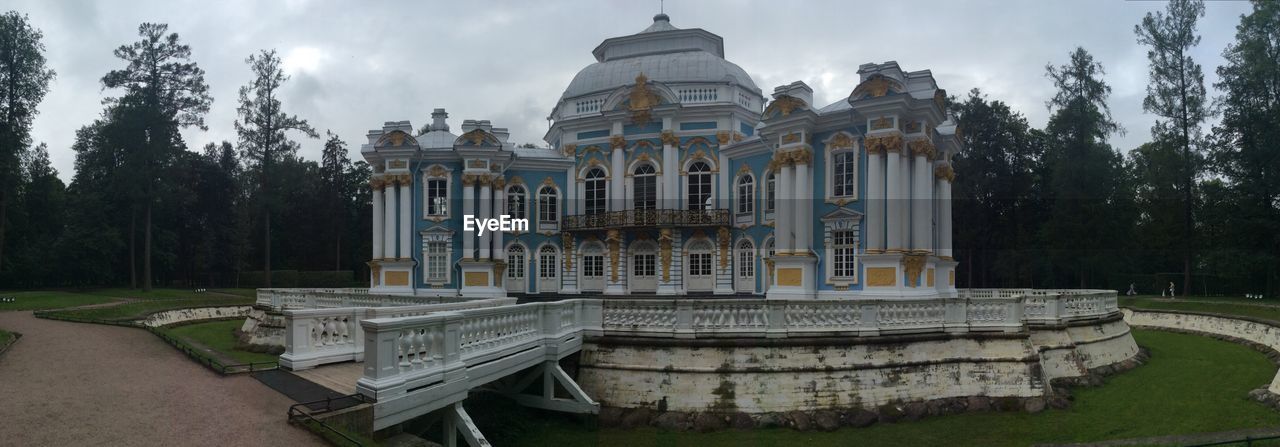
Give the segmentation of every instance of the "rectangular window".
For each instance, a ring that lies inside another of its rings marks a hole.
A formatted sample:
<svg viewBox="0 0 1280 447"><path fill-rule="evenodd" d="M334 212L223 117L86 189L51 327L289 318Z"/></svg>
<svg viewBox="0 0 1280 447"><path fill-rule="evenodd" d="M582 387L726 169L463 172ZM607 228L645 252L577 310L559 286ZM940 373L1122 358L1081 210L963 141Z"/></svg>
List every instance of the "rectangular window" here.
<svg viewBox="0 0 1280 447"><path fill-rule="evenodd" d="M634 256L633 276L654 277L656 273L655 263L656 256L652 254L642 254Z"/></svg>
<svg viewBox="0 0 1280 447"><path fill-rule="evenodd" d="M690 255L690 276L709 276L712 274L711 259L711 253L695 253Z"/></svg>
<svg viewBox="0 0 1280 447"><path fill-rule="evenodd" d="M833 196L838 197L846 197L853 196L855 191L855 167L854 152L842 152L834 155L833 164Z"/></svg>
<svg viewBox="0 0 1280 447"><path fill-rule="evenodd" d="M739 180L738 188L737 213L749 215L753 210L752 208L754 196L754 184L748 179Z"/></svg>
<svg viewBox="0 0 1280 447"><path fill-rule="evenodd" d="M739 249L739 277L750 277L754 276L754 254L752 249L748 248Z"/></svg>
<svg viewBox="0 0 1280 447"><path fill-rule="evenodd" d="M427 216L447 216L448 212L447 207L448 203L447 190L447 179L429 179L426 185L427 211Z"/></svg>
<svg viewBox="0 0 1280 447"><path fill-rule="evenodd" d="M539 278L555 278L557 275L557 270L559 266L556 261L556 256L552 253L545 253L540 256L539 267Z"/></svg>
<svg viewBox="0 0 1280 447"><path fill-rule="evenodd" d="M776 177L770 173L766 181L766 191L765 210L766 214L774 214L776 206Z"/></svg>
<svg viewBox="0 0 1280 447"><path fill-rule="evenodd" d="M447 253L447 242L443 241L432 241L427 243L426 264L427 281L432 282L443 282L447 281L448 264Z"/></svg>
<svg viewBox="0 0 1280 447"><path fill-rule="evenodd" d="M603 266L603 256L585 256L583 259L583 275L589 277L602 277L604 273Z"/></svg>
<svg viewBox="0 0 1280 447"><path fill-rule="evenodd" d="M832 233L833 249L833 276L843 278L851 278L855 276L856 272L855 257L856 243L853 231L836 231Z"/></svg>

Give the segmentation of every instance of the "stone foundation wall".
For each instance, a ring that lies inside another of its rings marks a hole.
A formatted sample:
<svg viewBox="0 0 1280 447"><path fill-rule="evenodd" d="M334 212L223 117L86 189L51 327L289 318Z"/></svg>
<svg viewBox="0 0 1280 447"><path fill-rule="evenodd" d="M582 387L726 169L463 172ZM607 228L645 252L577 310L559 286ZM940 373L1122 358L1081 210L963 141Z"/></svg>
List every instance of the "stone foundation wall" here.
<svg viewBox="0 0 1280 447"><path fill-rule="evenodd" d="M277 312L268 310L255 306L251 311L247 313L247 317L238 334L240 343L245 346L284 350L285 345L285 323L283 315Z"/></svg>
<svg viewBox="0 0 1280 447"><path fill-rule="evenodd" d="M1229 316L1204 313L1123 309L1125 320L1134 327L1178 331L1213 336L1251 345L1264 351L1280 351L1280 327L1274 326L1272 322L1240 316ZM1280 395L1280 375L1277 375L1266 389L1271 396Z"/></svg>
<svg viewBox="0 0 1280 447"><path fill-rule="evenodd" d="M689 340L604 337L589 339L583 347L577 380L586 392L606 407L651 409L661 411L731 413L766 413L856 408L874 410L885 405L974 396L994 398L1043 398L1051 395L1053 379L1083 377L1099 367L1124 362L1138 355L1138 348L1119 316L1083 325L1035 329L1014 333L933 334L861 337Z"/></svg>
<svg viewBox="0 0 1280 447"><path fill-rule="evenodd" d="M157 327L181 323L204 320L224 319L244 317L250 313L252 306L232 306L210 307L179 309L157 312L149 315L139 322L143 325L149 327Z"/></svg>

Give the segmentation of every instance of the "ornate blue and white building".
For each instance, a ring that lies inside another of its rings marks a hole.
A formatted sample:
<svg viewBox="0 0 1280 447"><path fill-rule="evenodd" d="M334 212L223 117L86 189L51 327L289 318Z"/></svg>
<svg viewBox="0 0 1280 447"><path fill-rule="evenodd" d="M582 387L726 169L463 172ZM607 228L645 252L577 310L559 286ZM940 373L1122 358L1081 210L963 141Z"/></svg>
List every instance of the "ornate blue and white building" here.
<svg viewBox="0 0 1280 447"><path fill-rule="evenodd" d="M505 130L484 120L466 120L456 130L448 124L445 109L435 109L427 132L417 135L409 121L393 121L370 133L360 152L374 168L371 286L375 292L427 295L497 296L513 293L542 294L665 295L752 294L776 298L929 297L954 296L954 261L951 256L951 158L961 149L956 126L945 110L945 94L928 71L905 72L894 62L861 65L860 81L846 98L819 108L810 87L801 81L777 87L766 96L741 67L725 59L723 38L702 29L678 29L661 13L650 27L636 34L606 39L592 51L597 61L576 74L551 112L545 148L516 147ZM503 214L529 220L525 232L465 231L463 215L492 219Z"/></svg>

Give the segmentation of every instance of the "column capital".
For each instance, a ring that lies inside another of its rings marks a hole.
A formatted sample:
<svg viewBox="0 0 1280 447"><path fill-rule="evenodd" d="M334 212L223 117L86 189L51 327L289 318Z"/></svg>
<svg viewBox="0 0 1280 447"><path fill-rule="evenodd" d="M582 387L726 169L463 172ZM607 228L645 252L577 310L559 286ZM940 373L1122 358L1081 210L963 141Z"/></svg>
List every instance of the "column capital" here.
<svg viewBox="0 0 1280 447"><path fill-rule="evenodd" d="M909 142L910 153L915 156L923 156L932 161L936 156L936 150L934 145L929 139L916 139Z"/></svg>
<svg viewBox="0 0 1280 447"><path fill-rule="evenodd" d="M386 187L387 181L379 176L373 176L370 181L370 186L373 191L380 192Z"/></svg>
<svg viewBox="0 0 1280 447"><path fill-rule="evenodd" d="M869 154L879 154L887 152L892 153L897 153L901 152L902 146L902 139L901 135L895 134L890 135L872 136L865 137L865 145Z"/></svg>
<svg viewBox="0 0 1280 447"><path fill-rule="evenodd" d="M572 143L568 144L564 144L562 148L562 153L567 157L573 157L576 155L577 145Z"/></svg>
<svg viewBox="0 0 1280 447"><path fill-rule="evenodd" d="M941 180L945 180L949 183L954 181L955 175L954 171L950 165L942 165L934 168L934 178Z"/></svg>
<svg viewBox="0 0 1280 447"><path fill-rule="evenodd" d="M673 130L663 130L661 134L661 140L664 145L677 146L679 145L679 139L675 135Z"/></svg>
<svg viewBox="0 0 1280 447"><path fill-rule="evenodd" d="M626 140L624 136L619 134L615 134L610 137L610 147L613 149L620 149L624 148L626 144Z"/></svg>

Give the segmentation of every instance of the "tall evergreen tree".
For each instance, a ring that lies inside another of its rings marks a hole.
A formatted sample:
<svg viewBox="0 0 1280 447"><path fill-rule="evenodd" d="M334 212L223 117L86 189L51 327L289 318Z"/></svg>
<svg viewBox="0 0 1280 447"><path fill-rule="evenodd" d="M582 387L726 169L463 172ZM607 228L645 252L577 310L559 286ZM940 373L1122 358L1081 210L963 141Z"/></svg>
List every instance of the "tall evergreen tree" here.
<svg viewBox="0 0 1280 447"><path fill-rule="evenodd" d="M254 76L252 82L240 88L239 95L238 119L235 124L239 139L239 147L247 159L256 164L262 205L264 277L266 287L271 287L271 247L272 243L271 220L278 199L272 188L273 165L285 157L292 157L297 151L299 144L287 138L286 131L298 131L311 138L318 138L318 133L304 120L284 112L280 99L282 86L290 78L282 71L281 62L275 50L263 50L258 54L249 56L246 60Z"/></svg>
<svg viewBox="0 0 1280 447"><path fill-rule="evenodd" d="M193 126L206 130L203 117L208 111L212 100L204 79L204 71L191 61L191 48L179 41L178 33L168 33L168 24L142 23L137 30L142 40L116 48L114 55L128 63L125 68L111 71L102 78L104 88L124 90L120 97L107 99L108 104L128 105L130 110L136 111L145 131L145 137L134 143L127 163L132 174L140 183L137 189L144 216L143 290L150 291L152 284L152 214L162 174L179 151L183 150L179 128Z"/></svg>
<svg viewBox="0 0 1280 447"><path fill-rule="evenodd" d="M4 267L7 213L8 205L18 185L22 153L30 144L30 130L33 118L37 113L37 106L43 99L48 90L48 85L55 75L54 71L46 67L42 32L31 26L26 15L11 11L0 16L0 268Z"/></svg>
<svg viewBox="0 0 1280 447"><path fill-rule="evenodd" d="M1254 0L1252 12L1243 16L1237 28L1236 39L1223 53L1226 63L1217 70L1220 80L1215 86L1224 93L1219 99L1223 121L1215 128L1214 169L1229 182L1228 186L1235 197L1232 231L1243 240L1235 257L1236 261L1249 266L1249 274L1258 288L1265 285L1269 295L1280 294L1280 144L1280 91L1280 1Z"/></svg>
<svg viewBox="0 0 1280 447"><path fill-rule="evenodd" d="M347 195L345 178L351 167L351 162L347 154L347 145L335 134L326 130L328 139L325 143L322 154L321 169L326 195L326 213L330 226L327 234L329 239L333 242L334 250L335 270L341 270L342 260L342 241L346 221L345 217L347 205L344 200Z"/></svg>
<svg viewBox="0 0 1280 447"><path fill-rule="evenodd" d="M1205 14L1202 0L1170 0L1167 6L1167 14L1162 12L1148 13L1134 29L1140 44L1149 46L1150 82L1143 104L1144 110L1159 116L1151 131L1155 139L1181 150L1182 239L1183 281L1182 290L1191 292L1192 246L1194 239L1193 224L1193 186L1200 170L1196 161L1194 141L1200 138L1200 125L1206 118L1206 94L1201 67L1192 58L1188 52L1201 41L1196 32L1196 21Z"/></svg>
<svg viewBox="0 0 1280 447"><path fill-rule="evenodd" d="M1046 74L1058 90L1046 104L1052 112L1046 131L1049 141L1045 160L1050 167L1050 182L1051 217L1043 229L1044 244L1053 250L1056 266L1065 278L1074 278L1078 287L1087 287L1093 274L1107 271L1106 265L1116 262L1116 250L1128 237L1132 222L1131 217L1116 213L1133 200L1131 191L1125 192L1126 181L1121 156L1106 143L1106 137L1122 129L1112 120L1106 100L1111 90L1102 78L1106 71L1084 48L1078 48L1071 53L1069 62L1061 66L1046 65Z"/></svg>

